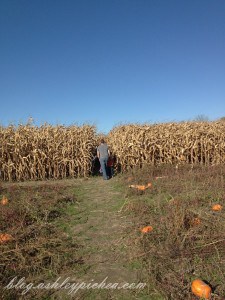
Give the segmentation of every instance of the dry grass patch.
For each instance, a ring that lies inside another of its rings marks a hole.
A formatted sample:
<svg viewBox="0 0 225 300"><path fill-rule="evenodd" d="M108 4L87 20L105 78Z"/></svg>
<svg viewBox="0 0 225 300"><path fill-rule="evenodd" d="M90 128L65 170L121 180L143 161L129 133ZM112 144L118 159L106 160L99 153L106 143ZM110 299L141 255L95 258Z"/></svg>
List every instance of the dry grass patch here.
<svg viewBox="0 0 225 300"><path fill-rule="evenodd" d="M137 234L134 238L135 243L139 245L138 251L135 256L140 258L145 266L148 276L148 280L150 287L156 289L168 299L194 299L190 289L192 280L196 278L200 278L210 284L213 291L213 295L212 299L224 299L225 295L225 208L225 171L224 166L212 167L196 167L191 169L190 166L185 166L178 170L171 167L170 171L166 166L165 170L153 167L147 170L136 170L136 173L132 175L134 181L147 180L152 180L153 184L153 189L140 194L135 193L127 188L129 200L124 210L134 213L137 230ZM145 226L152 226L153 230L145 234L140 234L140 228ZM215 203L219 203L223 207L221 211L213 211L211 206ZM161 179L155 179L160 175ZM127 182L125 178L126 187Z"/></svg>
<svg viewBox="0 0 225 300"><path fill-rule="evenodd" d="M77 202L72 192L62 186L45 184L40 187L27 186L21 187L13 185L1 190L1 197L5 196L9 200L7 205L1 205L0 224L0 232L10 234L12 239L6 242L0 243L0 249L1 253L0 260L0 286L4 299L19 298L24 290L18 289L3 289L13 278L17 276L18 280L24 277L27 285L30 281L35 284L55 278L59 274L63 272L68 272L73 266L84 263L78 253L79 246L75 238L70 236L54 223L60 218L67 218L65 208ZM31 290L25 295L25 299L29 299L47 297L55 291L42 289L36 290Z"/></svg>

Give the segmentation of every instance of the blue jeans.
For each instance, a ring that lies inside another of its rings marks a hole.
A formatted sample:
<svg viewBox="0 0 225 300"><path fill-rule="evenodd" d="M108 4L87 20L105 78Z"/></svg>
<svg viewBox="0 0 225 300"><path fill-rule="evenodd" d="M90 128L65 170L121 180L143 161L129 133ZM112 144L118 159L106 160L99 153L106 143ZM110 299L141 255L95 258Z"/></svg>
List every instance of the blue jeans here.
<svg viewBox="0 0 225 300"><path fill-rule="evenodd" d="M103 157L101 158L100 156L100 163L103 175L103 179L107 180L108 179L107 172L106 170L107 166L108 157Z"/></svg>

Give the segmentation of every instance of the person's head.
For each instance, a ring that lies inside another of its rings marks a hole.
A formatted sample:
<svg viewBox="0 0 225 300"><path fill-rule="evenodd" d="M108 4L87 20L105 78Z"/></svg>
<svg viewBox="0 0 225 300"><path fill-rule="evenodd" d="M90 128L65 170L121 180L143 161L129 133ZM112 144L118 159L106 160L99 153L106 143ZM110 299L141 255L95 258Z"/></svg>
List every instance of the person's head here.
<svg viewBox="0 0 225 300"><path fill-rule="evenodd" d="M100 142L103 144L105 143L105 140L102 138Z"/></svg>

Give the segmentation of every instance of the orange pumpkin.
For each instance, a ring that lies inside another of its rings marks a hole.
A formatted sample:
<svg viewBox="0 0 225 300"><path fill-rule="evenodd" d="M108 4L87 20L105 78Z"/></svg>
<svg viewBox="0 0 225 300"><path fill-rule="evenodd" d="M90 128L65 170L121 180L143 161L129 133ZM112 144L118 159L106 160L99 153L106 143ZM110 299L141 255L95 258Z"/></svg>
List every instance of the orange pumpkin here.
<svg viewBox="0 0 225 300"><path fill-rule="evenodd" d="M128 186L131 188L135 188L141 191L145 191L144 190L151 187L152 185L153 184L149 183L145 186L146 185L132 185Z"/></svg>
<svg viewBox="0 0 225 300"><path fill-rule="evenodd" d="M139 190L143 190L141 191L145 190L146 187L143 185L131 185L128 187L133 188L135 188Z"/></svg>
<svg viewBox="0 0 225 300"><path fill-rule="evenodd" d="M12 240L12 236L9 234L0 234L0 243L4 243L8 241Z"/></svg>
<svg viewBox="0 0 225 300"><path fill-rule="evenodd" d="M152 231L153 229L153 227L151 226L146 226L142 228L141 231L143 233L147 233Z"/></svg>
<svg viewBox="0 0 225 300"><path fill-rule="evenodd" d="M1 201L2 206L3 205L7 205L8 204L8 200L4 195Z"/></svg>
<svg viewBox="0 0 225 300"><path fill-rule="evenodd" d="M143 185L138 185L136 188L141 191L145 190L147 188Z"/></svg>
<svg viewBox="0 0 225 300"><path fill-rule="evenodd" d="M210 286L200 279L196 279L192 282L191 287L191 289L194 295L195 295L201 298L206 299L210 299L212 290Z"/></svg>
<svg viewBox="0 0 225 300"><path fill-rule="evenodd" d="M212 210L215 211L221 211L222 209L222 205L218 204L216 204L212 206Z"/></svg>

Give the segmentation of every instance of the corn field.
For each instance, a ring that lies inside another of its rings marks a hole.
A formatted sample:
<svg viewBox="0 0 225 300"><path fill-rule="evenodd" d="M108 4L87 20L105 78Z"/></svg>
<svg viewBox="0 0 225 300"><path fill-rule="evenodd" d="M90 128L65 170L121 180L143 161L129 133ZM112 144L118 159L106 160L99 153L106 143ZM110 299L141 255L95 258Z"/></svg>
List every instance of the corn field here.
<svg viewBox="0 0 225 300"><path fill-rule="evenodd" d="M148 164L152 165L161 164L178 164L182 163L197 164L220 164L225 163L225 122L193 122L171 123L148 125L136 125L134 124L119 126L112 129L108 136L108 141L112 150L116 154L118 163L121 167L121 170L124 171L135 166L142 167L143 164Z"/></svg>
<svg viewBox="0 0 225 300"><path fill-rule="evenodd" d="M90 175L92 166L92 160L101 136L96 134L96 130L95 126L86 125L80 126L53 126L46 124L40 127L35 126L31 124L17 126L11 125L7 127L0 127L0 180L7 181L12 181L52 179L59 179L69 177L82 177ZM106 138L112 152L117 157L117 168L124 171L135 166L141 167L145 164L153 165L162 164L181 164L181 163L214 165L225 163L225 122L217 121L219 122L191 122L145 125L133 124L118 126L112 129Z"/></svg>
<svg viewBox="0 0 225 300"><path fill-rule="evenodd" d="M44 125L40 127L29 125L12 126L6 127L0 127L0 179L6 181L10 181L14 180L19 181L23 180L56 179L70 177L88 176L90 174L93 149L96 145L96 127L87 125L80 126L58 126Z"/></svg>

